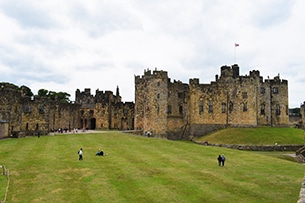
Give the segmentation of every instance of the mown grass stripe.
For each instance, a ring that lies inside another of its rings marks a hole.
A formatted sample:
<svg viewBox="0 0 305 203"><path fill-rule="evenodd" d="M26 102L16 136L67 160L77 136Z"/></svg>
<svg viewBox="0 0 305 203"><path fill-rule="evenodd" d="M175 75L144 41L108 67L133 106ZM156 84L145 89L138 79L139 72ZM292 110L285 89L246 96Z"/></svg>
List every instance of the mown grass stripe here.
<svg viewBox="0 0 305 203"><path fill-rule="evenodd" d="M269 202L295 202L298 198L300 188L304 173L304 166L297 163L264 154L198 145L183 141L170 141L123 134L118 132L106 132L108 133L63 134L52 136L33 137L22 139L0 140L0 153L1 161L7 165L11 172L11 185L8 198L10 202L44 202L51 199L55 202L201 202ZM227 157L226 167L218 167L216 157L223 152ZM94 156L99 147L110 155L102 157ZM84 160L79 162L77 152L81 146L84 150Z"/></svg>

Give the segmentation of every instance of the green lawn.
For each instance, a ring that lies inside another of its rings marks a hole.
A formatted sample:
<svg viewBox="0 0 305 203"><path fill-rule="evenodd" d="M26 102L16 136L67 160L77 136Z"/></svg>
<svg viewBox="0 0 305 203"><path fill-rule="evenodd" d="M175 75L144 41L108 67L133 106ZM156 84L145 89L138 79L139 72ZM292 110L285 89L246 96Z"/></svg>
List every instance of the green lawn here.
<svg viewBox="0 0 305 203"><path fill-rule="evenodd" d="M279 144L298 144L304 145L304 130L293 128L280 128L262 127L257 128L230 128L224 129L214 132L210 134L196 139L203 142L208 140L209 143L226 144L243 144L264 145L272 145L276 143Z"/></svg>
<svg viewBox="0 0 305 203"><path fill-rule="evenodd" d="M10 186L7 202L60 202L124 202L177 202L181 203L198 202L271 202L284 203L297 201L304 175L305 166L288 160L251 152L199 145L184 141L173 141L137 136L110 131L105 133L67 134L52 136L32 137L21 139L14 139L0 140L0 163L6 166L10 171ZM218 155L224 153L227 159L225 167L219 167L216 159ZM94 156L97 149L102 149L109 154L103 157ZM79 162L77 152L82 147L84 151L84 160Z"/></svg>

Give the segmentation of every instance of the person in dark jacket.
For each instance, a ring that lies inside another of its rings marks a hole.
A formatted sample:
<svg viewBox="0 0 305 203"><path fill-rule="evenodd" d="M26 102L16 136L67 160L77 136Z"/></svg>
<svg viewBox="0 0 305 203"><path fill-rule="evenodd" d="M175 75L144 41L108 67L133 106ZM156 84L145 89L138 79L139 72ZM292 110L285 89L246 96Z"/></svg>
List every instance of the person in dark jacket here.
<svg viewBox="0 0 305 203"><path fill-rule="evenodd" d="M98 150L98 153L97 151L96 156L104 156L104 154L103 150Z"/></svg>
<svg viewBox="0 0 305 203"><path fill-rule="evenodd" d="M220 154L217 159L218 161L218 165L221 166L222 160L222 158Z"/></svg>
<svg viewBox="0 0 305 203"><path fill-rule="evenodd" d="M221 157L222 161L221 159L222 166L224 166L226 158L223 153Z"/></svg>

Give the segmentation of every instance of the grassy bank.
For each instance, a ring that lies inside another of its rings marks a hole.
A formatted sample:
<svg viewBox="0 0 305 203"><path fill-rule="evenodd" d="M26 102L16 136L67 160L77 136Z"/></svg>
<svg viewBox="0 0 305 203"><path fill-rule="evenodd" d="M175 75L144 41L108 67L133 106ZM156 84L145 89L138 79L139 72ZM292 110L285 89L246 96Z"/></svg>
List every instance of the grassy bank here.
<svg viewBox="0 0 305 203"><path fill-rule="evenodd" d="M199 141L207 141L211 143L226 144L243 144L264 145L272 145L276 143L279 144L304 144L304 130L293 128L280 128L262 127L257 128L233 128L223 129L202 137L197 139Z"/></svg>
<svg viewBox="0 0 305 203"><path fill-rule="evenodd" d="M304 166L297 163L261 154L199 145L189 142L171 141L124 134L117 132L107 132L103 133L47 136L4 140L0 140L0 153L1 161L10 171L10 186L8 198L8 202L54 202L181 202L290 202L296 202L304 175ZM223 153L227 156L226 166L222 167L217 166L217 155ZM84 161L78 161L77 150L82 147L84 151ZM102 149L109 154L103 157L98 157L94 154L98 149Z"/></svg>

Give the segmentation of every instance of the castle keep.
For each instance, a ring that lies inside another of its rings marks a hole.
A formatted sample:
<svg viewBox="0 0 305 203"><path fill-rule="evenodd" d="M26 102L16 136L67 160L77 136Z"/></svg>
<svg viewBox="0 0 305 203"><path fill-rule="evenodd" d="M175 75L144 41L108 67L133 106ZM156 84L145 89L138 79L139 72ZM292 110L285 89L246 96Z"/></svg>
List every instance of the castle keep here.
<svg viewBox="0 0 305 203"><path fill-rule="evenodd" d="M145 70L143 76L135 76L135 129L144 129L144 132L151 132L154 134L171 139L186 139L190 136L199 136L220 128L229 126L234 127L280 126L286 126L289 124L288 107L288 84L287 80L281 80L279 76L274 77L274 79L264 79L260 75L259 71L253 70L247 75L243 76L239 75L239 68L237 64L232 66L222 66L220 76L216 75L215 80L209 84L200 84L199 79L197 78L189 80L189 84L185 84L178 81L171 82L166 71L156 71Z"/></svg>
<svg viewBox="0 0 305 203"><path fill-rule="evenodd" d="M7 83L1 83L0 92L0 137L46 134L60 128L69 131L75 128L82 129L97 129L136 130L147 135L172 139L190 139L194 136L200 136L218 129L228 127L285 126L289 125L288 104L288 81L280 79L279 75L271 79L264 79L257 70L250 71L248 75L239 75L239 68L236 64L232 66L221 66L220 72L210 84L201 84L198 78L190 79L188 84L176 80L171 81L166 71L158 70L145 70L143 76L135 76L135 102L122 102L118 86L114 95L112 91L96 91L94 96L89 88L82 91L76 90L74 104L50 99L46 97L28 96L26 88Z"/></svg>

